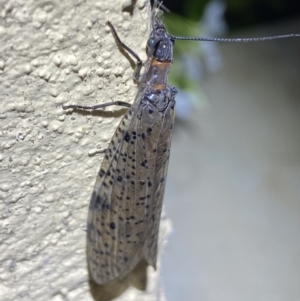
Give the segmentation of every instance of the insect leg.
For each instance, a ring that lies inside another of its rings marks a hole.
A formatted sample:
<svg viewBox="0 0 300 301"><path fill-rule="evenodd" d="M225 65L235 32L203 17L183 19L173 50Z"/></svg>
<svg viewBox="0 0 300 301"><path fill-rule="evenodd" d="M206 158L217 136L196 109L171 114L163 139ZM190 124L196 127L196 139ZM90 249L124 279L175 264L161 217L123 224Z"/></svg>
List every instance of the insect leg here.
<svg viewBox="0 0 300 301"><path fill-rule="evenodd" d="M117 34L115 29L112 24L108 21L107 24L109 26L112 33L116 41L119 46L120 47L126 50L130 55L136 59L136 66L134 72L134 79L138 81L139 79L142 66L142 61L137 54L122 42Z"/></svg>
<svg viewBox="0 0 300 301"><path fill-rule="evenodd" d="M77 110L75 109L86 110L95 110L108 107L114 105L127 107L131 107L131 104L127 103L128 102L119 101L115 101L113 102L108 102L92 106L88 106L72 105L62 105L62 107L64 110L67 109L72 109L70 108Z"/></svg>

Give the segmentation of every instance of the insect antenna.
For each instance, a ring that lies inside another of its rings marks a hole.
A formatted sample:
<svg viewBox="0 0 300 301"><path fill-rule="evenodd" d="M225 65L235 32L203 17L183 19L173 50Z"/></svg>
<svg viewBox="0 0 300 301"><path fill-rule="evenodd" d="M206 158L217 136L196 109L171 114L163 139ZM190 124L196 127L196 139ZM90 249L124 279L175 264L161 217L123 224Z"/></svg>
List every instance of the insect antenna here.
<svg viewBox="0 0 300 301"><path fill-rule="evenodd" d="M300 37L300 34L285 34L283 35L269 36L265 37L247 38L219 38L199 37L190 37L176 36L170 35L170 38L174 40L199 41L216 42L223 42L236 43L243 42L241 43L248 42L256 42L274 40L280 39L293 38Z"/></svg>
<svg viewBox="0 0 300 301"><path fill-rule="evenodd" d="M153 3L152 7L153 6L156 7L158 9L162 8L164 11L169 13L171 12L164 4L163 6L163 1L154 0Z"/></svg>
<svg viewBox="0 0 300 301"><path fill-rule="evenodd" d="M282 35L279 35L262 37L246 38L221 38L199 37L190 37L178 36L170 35L170 38L173 40L197 41L217 42L226 43L237 43L256 42L267 41L281 39L291 38L295 38L300 37L300 34L286 34ZM153 6L157 9L163 8L166 12L171 12L168 8L163 5L162 1L156 0L154 0L154 2Z"/></svg>

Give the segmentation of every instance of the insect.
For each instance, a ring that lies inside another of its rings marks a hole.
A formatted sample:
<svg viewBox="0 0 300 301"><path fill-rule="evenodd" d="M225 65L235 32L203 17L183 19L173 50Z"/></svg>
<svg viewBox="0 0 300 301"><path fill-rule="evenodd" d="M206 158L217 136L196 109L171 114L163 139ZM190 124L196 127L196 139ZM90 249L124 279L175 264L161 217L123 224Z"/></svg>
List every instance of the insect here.
<svg viewBox="0 0 300 301"><path fill-rule="evenodd" d="M139 82L137 95L132 106L125 102L110 102L92 106L65 105L62 109L72 109L94 110L114 105L124 106L129 108L127 112L122 119L107 149L98 174L89 207L87 230L87 253L89 269L92 277L98 284L104 284L124 276L132 270L143 257L150 265L156 268L158 234L162 204L166 180L174 118L175 97L177 93L176 89L167 83L168 72L172 63L173 44L175 40L183 40L233 42L243 42L267 40L278 38L285 38L300 35L288 35L273 37L246 39L190 38L170 36L167 32L160 18L161 12L154 7L152 17L152 30L147 43L147 54L148 58L144 66L146 71L140 76L142 61L132 50L121 41L111 23L107 23L117 43L137 60L136 66L135 77Z"/></svg>

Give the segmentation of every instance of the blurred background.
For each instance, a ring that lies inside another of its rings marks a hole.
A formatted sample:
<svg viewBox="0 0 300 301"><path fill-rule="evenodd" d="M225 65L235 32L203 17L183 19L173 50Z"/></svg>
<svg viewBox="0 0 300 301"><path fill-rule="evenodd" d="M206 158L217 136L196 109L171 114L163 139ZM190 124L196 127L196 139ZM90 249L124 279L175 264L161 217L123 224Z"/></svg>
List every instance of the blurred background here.
<svg viewBox="0 0 300 301"><path fill-rule="evenodd" d="M166 191L164 202L167 215L172 220L173 228L162 256L162 280L167 300L240 301L300 301L300 69L300 38L256 43L222 44L175 41L174 64L170 75L171 81L180 91L177 98L176 119ZM300 33L300 5L296 1L250 0L206 1L190 0L162 2L172 13L165 13L163 18L170 34L194 36L252 37L276 35L287 33Z"/></svg>

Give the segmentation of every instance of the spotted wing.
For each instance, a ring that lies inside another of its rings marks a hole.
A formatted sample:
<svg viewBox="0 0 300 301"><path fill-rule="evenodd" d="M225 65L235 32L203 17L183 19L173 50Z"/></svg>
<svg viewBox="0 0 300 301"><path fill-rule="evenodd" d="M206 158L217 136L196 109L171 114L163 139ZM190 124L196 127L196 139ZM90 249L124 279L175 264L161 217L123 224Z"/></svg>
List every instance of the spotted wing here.
<svg viewBox="0 0 300 301"><path fill-rule="evenodd" d="M155 267L157 248L157 235L160 217L171 138L170 133L174 119L174 100L172 100L164 112L160 112L154 108L138 102L126 113L114 135L105 155L98 175L90 204L88 220L88 240L87 249L89 266L92 276L97 283L102 284L106 283L124 275L132 270L142 257L146 258L151 265Z"/></svg>
<svg viewBox="0 0 300 301"><path fill-rule="evenodd" d="M143 248L143 252L144 256L148 263L156 269L157 253L158 249L157 245L158 241L159 228L162 206L165 187L168 167L170 152L171 140L175 114L174 109L173 109L176 102L172 101L168 109L165 111L162 123L161 124L161 129L157 143L156 148L156 156L153 163L153 195L150 214L149 218L150 218L148 225L147 234L145 238L145 242Z"/></svg>

